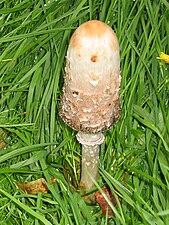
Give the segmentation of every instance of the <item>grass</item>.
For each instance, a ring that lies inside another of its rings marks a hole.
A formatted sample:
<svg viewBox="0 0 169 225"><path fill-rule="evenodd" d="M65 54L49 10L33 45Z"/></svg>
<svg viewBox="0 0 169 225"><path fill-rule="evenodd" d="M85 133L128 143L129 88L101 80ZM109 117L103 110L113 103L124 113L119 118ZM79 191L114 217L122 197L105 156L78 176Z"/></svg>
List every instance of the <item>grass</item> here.
<svg viewBox="0 0 169 225"><path fill-rule="evenodd" d="M131 1L126 0L88 1L52 0L48 1L42 0L0 0L0 7L0 99L0 127L8 134L3 136L6 146L0 150L0 224L7 225L22 224L27 225L52 224L69 225L119 224L138 225L167 225L169 220L169 107L169 66L156 59L161 51L169 53L169 3L165 0L145 0ZM70 36L77 26L91 19L99 19L105 22L114 29L119 39L121 55L121 100L122 112L120 120L112 129L105 133L105 143L101 146L100 159L100 177L96 185L99 190L105 182L110 188L116 197L120 195L123 199L123 203L117 209L109 202L111 207L115 210L115 216L109 220L107 216L103 216L101 210L98 205L91 206L86 204L77 192L72 191L71 185L77 188L80 178L80 172L81 148L75 137L76 132L67 127L58 116L58 105L63 83L66 50L69 42ZM50 192L46 194L30 195L26 194L17 188L17 182L22 181L31 181L42 177L46 179ZM57 178L57 182L53 186L50 181L51 177ZM120 191L118 193L114 187Z"/></svg>

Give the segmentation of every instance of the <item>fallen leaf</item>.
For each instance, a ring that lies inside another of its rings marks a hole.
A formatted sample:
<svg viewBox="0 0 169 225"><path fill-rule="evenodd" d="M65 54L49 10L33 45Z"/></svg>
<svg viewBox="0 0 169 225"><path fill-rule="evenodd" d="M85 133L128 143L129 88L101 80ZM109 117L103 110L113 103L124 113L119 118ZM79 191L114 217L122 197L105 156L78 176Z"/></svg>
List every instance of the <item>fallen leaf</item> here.
<svg viewBox="0 0 169 225"><path fill-rule="evenodd" d="M36 194L40 192L43 193L47 193L49 190L47 186L44 178L40 178L40 179L34 181L28 182L20 182L18 183L18 187L22 189L25 192L29 194ZM51 179L52 184L54 184L56 181L56 179L54 178Z"/></svg>
<svg viewBox="0 0 169 225"><path fill-rule="evenodd" d="M106 215L107 210L108 211L108 215L111 216L115 215L114 214L114 213L110 206L100 191L96 191L98 192L95 192L95 195L96 201L100 206L102 210L103 215ZM111 191L107 186L103 186L102 189L105 194L115 207L118 207L118 205L115 197ZM122 199L119 197L120 204L122 204Z"/></svg>
<svg viewBox="0 0 169 225"><path fill-rule="evenodd" d="M8 137L7 136L6 132L2 129L0 129L0 149L4 148L6 146L6 142L3 140Z"/></svg>

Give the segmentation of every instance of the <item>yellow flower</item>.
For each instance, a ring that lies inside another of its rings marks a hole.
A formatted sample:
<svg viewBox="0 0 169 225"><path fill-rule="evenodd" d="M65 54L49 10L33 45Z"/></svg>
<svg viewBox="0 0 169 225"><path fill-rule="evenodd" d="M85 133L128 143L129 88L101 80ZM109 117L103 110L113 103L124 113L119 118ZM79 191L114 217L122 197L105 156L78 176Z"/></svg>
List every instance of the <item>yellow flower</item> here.
<svg viewBox="0 0 169 225"><path fill-rule="evenodd" d="M156 58L161 60L165 61L164 62L169 64L169 55L168 55L163 52L161 52L160 55L161 56Z"/></svg>

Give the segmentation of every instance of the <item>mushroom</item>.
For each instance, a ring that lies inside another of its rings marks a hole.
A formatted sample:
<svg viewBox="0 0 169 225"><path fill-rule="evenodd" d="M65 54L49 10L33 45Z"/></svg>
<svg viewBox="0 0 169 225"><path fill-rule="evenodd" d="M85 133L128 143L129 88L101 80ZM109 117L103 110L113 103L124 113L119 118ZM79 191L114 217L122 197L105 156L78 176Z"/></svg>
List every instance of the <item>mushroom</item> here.
<svg viewBox="0 0 169 225"><path fill-rule="evenodd" d="M64 78L63 94L61 98L59 113L65 123L69 125L72 128L78 131L76 138L82 145L82 159L80 189L85 193L91 192L96 187L91 179L91 175L96 181L98 176L99 152L100 145L103 143L104 139L102 132L107 130L112 127L114 123L118 120L121 110L119 96L121 75L120 77L120 60L118 40L115 33L109 26L102 22L97 20L92 20L82 24L76 29L71 38L68 48L66 59L65 77ZM91 194L84 199L89 202L94 202L94 195Z"/></svg>

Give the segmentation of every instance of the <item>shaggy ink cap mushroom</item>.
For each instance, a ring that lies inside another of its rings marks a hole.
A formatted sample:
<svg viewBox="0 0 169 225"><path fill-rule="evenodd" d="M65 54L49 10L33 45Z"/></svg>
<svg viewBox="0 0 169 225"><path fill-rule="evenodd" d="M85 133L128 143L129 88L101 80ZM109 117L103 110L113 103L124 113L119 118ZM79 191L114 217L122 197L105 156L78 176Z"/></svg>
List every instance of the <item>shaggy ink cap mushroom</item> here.
<svg viewBox="0 0 169 225"><path fill-rule="evenodd" d="M106 24L100 21L92 20L80 25L73 34L71 38L67 53L66 60L65 76L64 80L63 95L61 99L60 115L64 121L66 123L72 128L78 131L82 131L88 133L98 133L107 130L118 120L120 113L120 103L119 98L120 82L121 78L120 73L120 61L118 40L113 30Z"/></svg>
<svg viewBox="0 0 169 225"><path fill-rule="evenodd" d="M101 132L108 129L118 120L120 113L120 102L119 98L120 82L121 78L120 73L120 61L118 40L113 30L109 26L102 22L96 20L92 20L80 25L73 34L71 38L67 53L63 93L60 106L60 115L65 122L72 128L78 131L77 139L82 145L82 157L80 189L82 194L90 193L95 187L94 183L91 178L91 175L95 181L98 176L99 154L99 145L104 142L104 137ZM95 195L91 194L83 198L89 203L95 203Z"/></svg>

